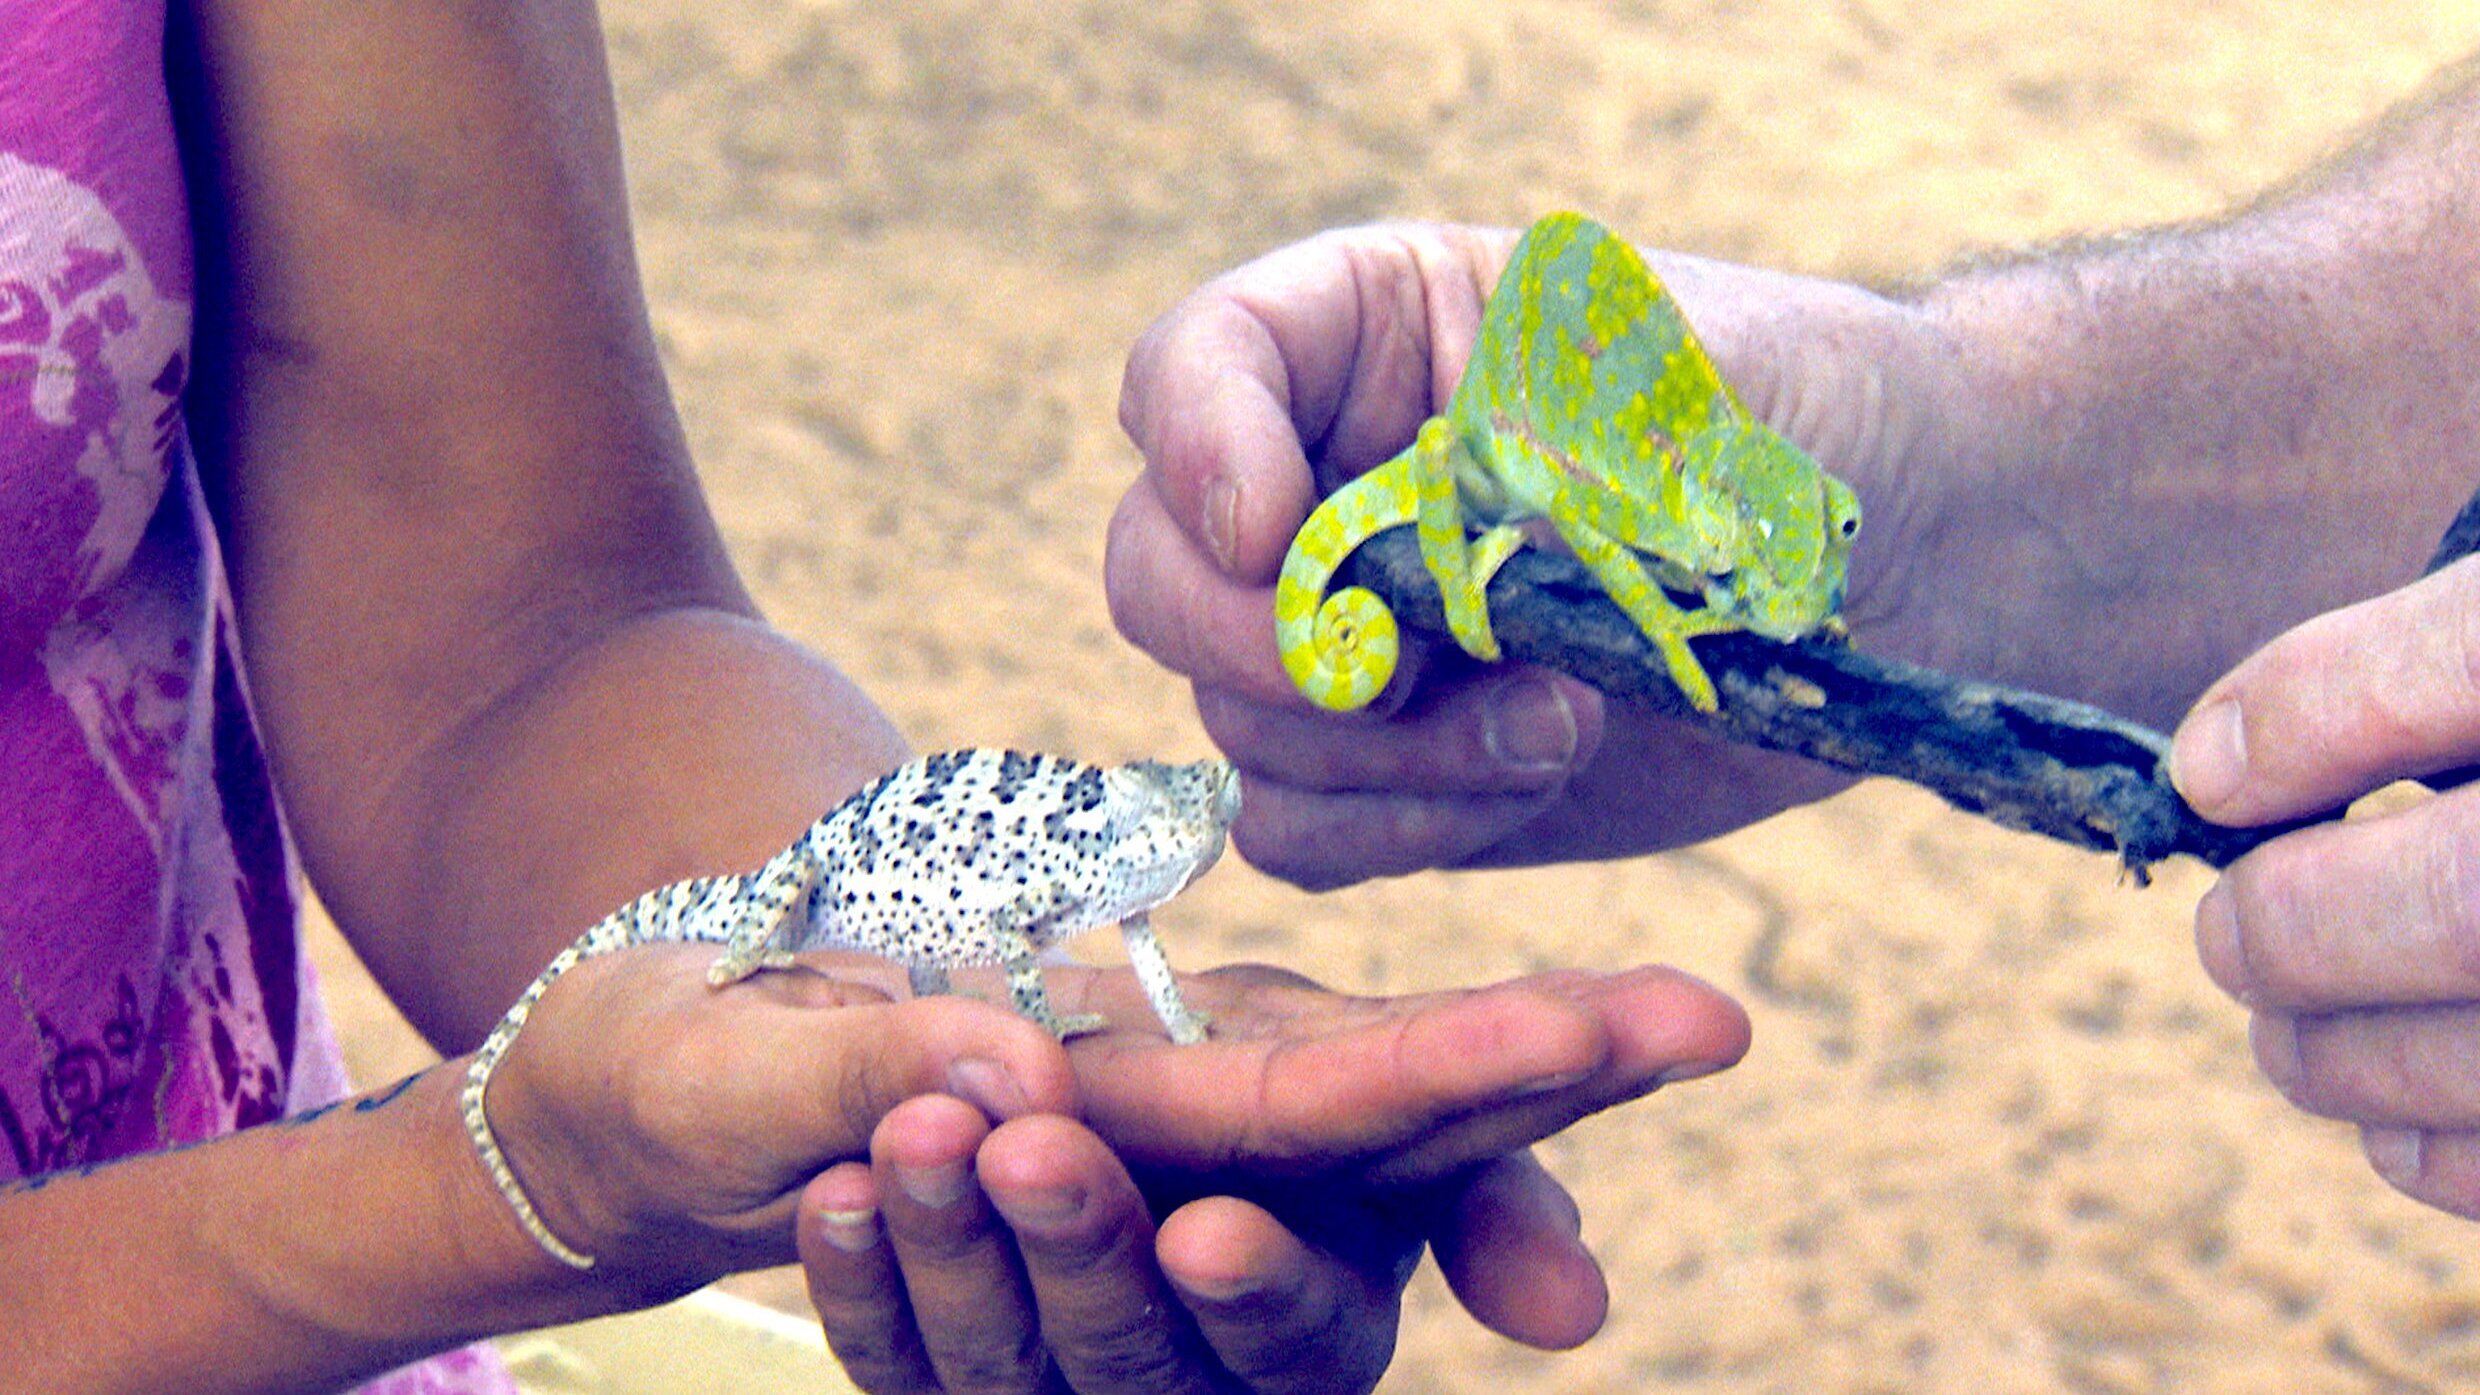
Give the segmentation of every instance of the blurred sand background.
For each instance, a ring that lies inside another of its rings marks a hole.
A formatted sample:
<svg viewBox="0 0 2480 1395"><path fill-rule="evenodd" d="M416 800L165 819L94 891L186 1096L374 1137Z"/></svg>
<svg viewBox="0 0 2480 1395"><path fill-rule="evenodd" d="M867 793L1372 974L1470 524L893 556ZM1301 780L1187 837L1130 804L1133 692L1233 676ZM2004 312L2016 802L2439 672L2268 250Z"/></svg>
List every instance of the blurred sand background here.
<svg viewBox="0 0 2480 1395"><path fill-rule="evenodd" d="M1431 0L1427 3L1042 0L606 0L646 274L684 412L730 541L769 612L863 681L920 747L1005 742L1107 758L1204 752L1185 690L1115 637L1098 586L1104 520L1136 464L1113 419L1121 354L1150 318L1213 272L1328 225L1399 215L1518 224L1554 206L1588 209L1639 241L1839 277L1899 275L1974 248L2210 214L2313 158L2480 40L2480 3L2139 0ZM2251 1070L2241 1015L2195 967L2187 920L2204 878L2180 868L2139 892L2105 862L1983 826L1903 788L1872 786L1701 849L1628 864L1510 874L1431 875L1313 899L1229 864L1160 919L1183 966L1262 958L1365 992L1457 985L1558 965L1674 961L1739 993L1756 1017L1756 1047L1743 1068L1587 1122L1545 1150L1581 1199L1616 1295L1608 1331L1579 1352L1545 1357L1479 1332L1426 1273L1414 1290L1390 1391L2438 1391L2480 1383L2480 1229L2423 1211L2376 1182L2347 1131L2293 1114ZM349 973L334 973L342 1024L363 1079L383 1079L421 1051ZM798 1283L780 1273L737 1281L739 1291L800 1310Z"/></svg>

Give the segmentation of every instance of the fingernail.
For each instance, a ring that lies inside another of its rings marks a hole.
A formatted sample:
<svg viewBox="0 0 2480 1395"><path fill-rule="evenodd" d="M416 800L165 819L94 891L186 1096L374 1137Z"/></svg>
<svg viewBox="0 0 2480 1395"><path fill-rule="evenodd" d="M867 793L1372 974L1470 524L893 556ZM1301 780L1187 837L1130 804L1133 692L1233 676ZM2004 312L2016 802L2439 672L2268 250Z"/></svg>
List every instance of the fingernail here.
<svg viewBox="0 0 2480 1395"><path fill-rule="evenodd" d="M1010 1071L1003 1064L984 1058L963 1058L951 1064L948 1073L950 1092L978 1107L994 1122L1002 1122L1032 1112L1030 1102Z"/></svg>
<svg viewBox="0 0 2480 1395"><path fill-rule="evenodd" d="M2256 1007L2256 991L2251 981L2241 942L2234 897L2226 881L2217 881L2199 901L2196 913L2196 942L2199 959L2211 979L2243 1006Z"/></svg>
<svg viewBox="0 0 2480 1395"><path fill-rule="evenodd" d="M2251 1024L2252 1047L2260 1069L2272 1084L2287 1097L2295 1097L2305 1078L2295 1019L2283 1014L2265 1013L2254 1017Z"/></svg>
<svg viewBox="0 0 2480 1395"><path fill-rule="evenodd" d="M815 1231L832 1247L842 1252L856 1254L863 1253L876 1246L881 1236L875 1208L864 1207L850 1210L822 1210L816 1213Z"/></svg>
<svg viewBox="0 0 2480 1395"><path fill-rule="evenodd" d="M2417 1182L2421 1172L2424 1143L2422 1134L2414 1129L2372 1129L2364 1131L2363 1143L2366 1155L2378 1175L2392 1186L2406 1190Z"/></svg>
<svg viewBox="0 0 2480 1395"><path fill-rule="evenodd" d="M1217 476L1208 485L1204 494L1202 524L1206 543L1221 569L1228 574L1236 570L1236 543L1238 496L1237 486L1226 476Z"/></svg>
<svg viewBox="0 0 2480 1395"><path fill-rule="evenodd" d="M1683 1063L1656 1074L1655 1079L1657 1085L1666 1086L1715 1074L1727 1068L1733 1062L1708 1060Z"/></svg>
<svg viewBox="0 0 2480 1395"><path fill-rule="evenodd" d="M1248 1274L1212 1275L1186 1275L1172 1274L1172 1281L1183 1293L1204 1301L1225 1304L1242 1301L1263 1290L1265 1286L1257 1276Z"/></svg>
<svg viewBox="0 0 2480 1395"><path fill-rule="evenodd" d="M1086 1198L1082 1189L1070 1187L1021 1189L992 1194L991 1202L1011 1224L1022 1228L1047 1229L1058 1227L1072 1220L1082 1212Z"/></svg>
<svg viewBox="0 0 2480 1395"><path fill-rule="evenodd" d="M2247 754L2242 716L2237 698L2225 696L2211 700L2188 714L2174 734L2168 769L2174 786L2192 807L2207 814L2226 806L2238 792L2246 778Z"/></svg>
<svg viewBox="0 0 2480 1395"><path fill-rule="evenodd" d="M962 1161L926 1166L897 1165L893 1170L898 1186L917 1204L932 1210L942 1210L956 1203L965 1193L971 1181L969 1169Z"/></svg>
<svg viewBox="0 0 2480 1395"><path fill-rule="evenodd" d="M1551 1093L1566 1089L1592 1078L1597 1072L1593 1067L1545 1075L1521 1083L1510 1092L1512 1097L1519 1098Z"/></svg>
<svg viewBox="0 0 2480 1395"><path fill-rule="evenodd" d="M1577 739L1575 716L1566 698L1551 682L1538 678L1524 678L1502 683L1487 696L1483 709L1485 749L1501 764L1515 770L1533 772L1563 769L1573 761Z"/></svg>

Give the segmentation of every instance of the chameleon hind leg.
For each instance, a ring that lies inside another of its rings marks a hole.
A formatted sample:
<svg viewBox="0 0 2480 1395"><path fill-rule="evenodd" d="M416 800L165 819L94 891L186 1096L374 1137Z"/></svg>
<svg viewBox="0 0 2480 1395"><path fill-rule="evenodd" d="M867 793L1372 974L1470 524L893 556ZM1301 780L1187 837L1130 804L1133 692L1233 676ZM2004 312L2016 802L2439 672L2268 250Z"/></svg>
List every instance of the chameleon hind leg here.
<svg viewBox="0 0 2480 1395"><path fill-rule="evenodd" d="M1075 1036L1102 1031L1109 1025L1106 1017L1088 1012L1061 1016L1052 1009L1036 948L1020 934L1002 940L1011 1004L1020 1015L1048 1030L1062 1042Z"/></svg>
<svg viewBox="0 0 2480 1395"><path fill-rule="evenodd" d="M1102 1030L1109 1024L1100 1014L1059 1015L1052 1008L1032 932L1044 917L1057 908L1060 898L1055 888L1037 886L1027 889L1017 900L993 914L988 930L1006 973L1011 1005L1021 1015L1064 1041L1074 1036Z"/></svg>
<svg viewBox="0 0 2480 1395"><path fill-rule="evenodd" d="M1668 597L1629 548L1596 529L1580 525L1561 526L1560 533L1614 601L1662 655L1672 680L1696 711L1711 713L1719 707L1714 684L1686 643L1694 636L1743 630L1744 624L1706 608L1684 609Z"/></svg>
<svg viewBox="0 0 2480 1395"><path fill-rule="evenodd" d="M727 948L708 969L709 986L724 987L765 970L787 968L795 962L788 934L805 920L798 912L807 905L823 874L823 860L806 851L807 838L794 844L744 881L739 896L730 899L738 910L727 931L719 935Z"/></svg>
<svg viewBox="0 0 2480 1395"><path fill-rule="evenodd" d="M1446 417L1434 417L1424 423L1412 451L1412 468L1417 494L1417 533L1425 565L1439 588L1449 630L1466 653L1486 662L1497 662L1501 656L1487 607L1486 589L1494 575L1527 540L1521 528L1504 523L1469 538L1457 480L1462 468L1471 466L1470 454Z"/></svg>

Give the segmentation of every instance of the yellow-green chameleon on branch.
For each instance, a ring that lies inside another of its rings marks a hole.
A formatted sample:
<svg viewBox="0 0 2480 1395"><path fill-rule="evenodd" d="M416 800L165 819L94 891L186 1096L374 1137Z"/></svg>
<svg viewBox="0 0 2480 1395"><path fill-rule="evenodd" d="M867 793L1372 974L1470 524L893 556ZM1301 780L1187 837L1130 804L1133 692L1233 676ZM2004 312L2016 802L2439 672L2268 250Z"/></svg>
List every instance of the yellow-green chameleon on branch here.
<svg viewBox="0 0 2480 1395"><path fill-rule="evenodd" d="M1324 591L1342 561L1368 536L1414 522L1425 563L1440 588L1450 629L1465 652L1489 662L1500 658L1484 596L1488 580L1526 540L1522 523L1544 518L1662 655L1673 681L1699 711L1717 708L1716 688L1686 643L1693 636L1743 630L1780 640L1838 627L1848 554L1862 515L1854 491L1752 416L1716 371L1672 298L1631 246L1588 218L1566 213L1547 216L1525 234L1489 300L1471 360L1443 416L1429 418L1408 450L1347 484L1311 513L1290 547L1275 592L1278 640L1286 669L1303 694L1331 710L1356 710L1378 695L1397 666L1397 622L1381 600L1363 588Z"/></svg>

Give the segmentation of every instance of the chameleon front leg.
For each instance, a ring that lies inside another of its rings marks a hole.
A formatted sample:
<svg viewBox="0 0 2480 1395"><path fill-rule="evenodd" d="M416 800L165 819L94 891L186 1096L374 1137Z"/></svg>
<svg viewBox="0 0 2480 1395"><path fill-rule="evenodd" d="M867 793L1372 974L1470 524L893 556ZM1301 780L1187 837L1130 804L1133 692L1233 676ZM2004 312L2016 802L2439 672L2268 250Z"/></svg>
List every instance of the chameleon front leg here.
<svg viewBox="0 0 2480 1395"><path fill-rule="evenodd" d="M1458 476L1475 468L1470 452L1447 417L1433 417L1422 426L1411 454L1416 496L1417 535L1426 568L1439 588L1448 628L1465 652L1485 662L1497 662L1502 654L1493 632L1486 601L1486 588L1495 574L1526 541L1521 528L1503 523L1469 539Z"/></svg>
<svg viewBox="0 0 2480 1395"><path fill-rule="evenodd" d="M1148 914L1140 910L1121 921L1121 931L1134 973L1174 1044L1202 1043L1207 1037L1211 1019L1185 1004L1159 938L1151 928Z"/></svg>
<svg viewBox="0 0 2480 1395"><path fill-rule="evenodd" d="M1635 553L1617 540L1577 520L1554 516L1552 520L1582 563L1592 571L1610 597L1661 653L1672 679L1695 710L1710 713L1718 709L1718 696L1712 681L1687 644L1692 636L1737 631L1745 625L1706 606L1691 610L1675 604L1647 572Z"/></svg>

